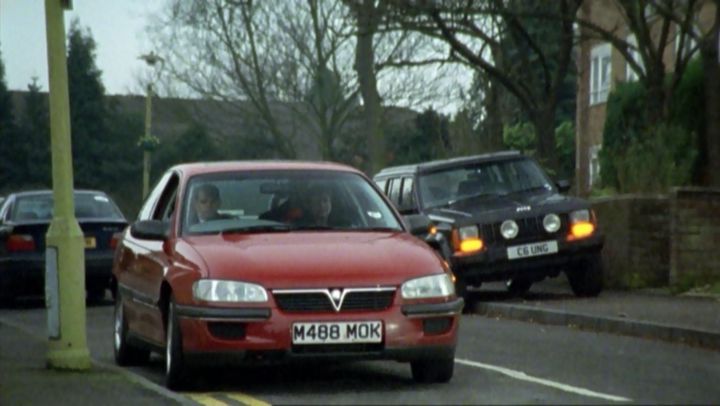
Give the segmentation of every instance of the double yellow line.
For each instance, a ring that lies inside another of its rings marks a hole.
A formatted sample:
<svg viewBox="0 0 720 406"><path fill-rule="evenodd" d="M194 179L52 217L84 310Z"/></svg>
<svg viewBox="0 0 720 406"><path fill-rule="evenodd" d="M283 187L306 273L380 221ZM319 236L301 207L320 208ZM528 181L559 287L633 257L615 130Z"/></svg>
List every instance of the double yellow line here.
<svg viewBox="0 0 720 406"><path fill-rule="evenodd" d="M220 399L226 397L238 402L243 405L250 406L270 406L272 405L261 400L242 393L236 393L220 392L218 393L205 393L201 394L193 393L185 393L184 395L190 398L194 401L205 406L228 406L236 404L235 402L229 403Z"/></svg>

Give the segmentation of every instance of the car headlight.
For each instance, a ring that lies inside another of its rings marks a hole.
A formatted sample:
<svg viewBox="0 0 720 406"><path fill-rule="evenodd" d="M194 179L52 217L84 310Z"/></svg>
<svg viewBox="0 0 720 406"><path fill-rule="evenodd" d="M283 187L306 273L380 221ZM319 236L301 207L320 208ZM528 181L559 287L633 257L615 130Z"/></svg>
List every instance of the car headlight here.
<svg viewBox="0 0 720 406"><path fill-rule="evenodd" d="M506 239L511 239L515 238L518 234L519 230L517 223L513 220L505 220L501 225L500 229L502 236Z"/></svg>
<svg viewBox="0 0 720 406"><path fill-rule="evenodd" d="M418 278L407 281L401 286L401 294L403 299L419 299L424 298L447 297L453 295L455 292L454 284L447 273Z"/></svg>
<svg viewBox="0 0 720 406"><path fill-rule="evenodd" d="M543 226L545 230L549 233L553 233L559 230L561 226L561 222L560 217L556 214L552 213L546 215L543 219Z"/></svg>
<svg viewBox="0 0 720 406"><path fill-rule="evenodd" d="M251 302L255 303L262 302L266 302L268 299L267 291L261 286L256 284L245 282L204 279L195 282L192 289L194 297L199 300L214 302Z"/></svg>

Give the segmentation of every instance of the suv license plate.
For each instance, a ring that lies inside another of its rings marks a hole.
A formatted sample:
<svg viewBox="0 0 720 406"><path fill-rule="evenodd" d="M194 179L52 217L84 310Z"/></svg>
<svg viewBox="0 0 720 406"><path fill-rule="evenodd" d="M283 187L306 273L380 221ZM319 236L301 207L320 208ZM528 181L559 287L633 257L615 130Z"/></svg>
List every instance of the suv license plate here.
<svg viewBox="0 0 720 406"><path fill-rule="evenodd" d="M331 344L354 343L378 343L382 341L382 321L363 321L361 322L334 322L312 323L294 323L292 327L292 340L293 344Z"/></svg>
<svg viewBox="0 0 720 406"><path fill-rule="evenodd" d="M507 250L508 259L510 260L545 255L552 254L558 252L558 248L557 241L551 240L553 241L548 241L508 247Z"/></svg>

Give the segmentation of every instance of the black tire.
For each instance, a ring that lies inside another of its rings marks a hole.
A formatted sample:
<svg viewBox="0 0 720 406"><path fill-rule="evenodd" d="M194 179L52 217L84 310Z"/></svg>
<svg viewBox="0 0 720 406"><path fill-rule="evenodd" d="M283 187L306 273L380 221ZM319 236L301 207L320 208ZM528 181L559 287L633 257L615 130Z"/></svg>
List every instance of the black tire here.
<svg viewBox="0 0 720 406"><path fill-rule="evenodd" d="M520 278L510 279L510 280L506 281L506 287L509 293L514 296L521 296L527 293L530 289L533 283L531 280Z"/></svg>
<svg viewBox="0 0 720 406"><path fill-rule="evenodd" d="M182 337L180 329L174 300L171 298L168 307L168 311L166 331L165 371L165 383L167 388L174 390L183 389L186 385L186 368L184 364L184 360L182 346Z"/></svg>
<svg viewBox="0 0 720 406"><path fill-rule="evenodd" d="M115 301L114 320L113 339L114 355L115 361L118 365L122 366L139 365L147 363L150 355L150 351L146 349L136 347L129 343L127 339L128 331L128 325L125 315L122 297Z"/></svg>
<svg viewBox="0 0 720 406"><path fill-rule="evenodd" d="M413 361L411 363L411 370L414 381L421 383L447 383L452 379L454 371L454 358L446 358L444 359L429 359Z"/></svg>
<svg viewBox="0 0 720 406"><path fill-rule="evenodd" d="M105 296L105 287L97 285L92 285L87 288L87 301L90 303L98 303L104 300Z"/></svg>
<svg viewBox="0 0 720 406"><path fill-rule="evenodd" d="M567 278L574 294L579 297L595 297L603 290L603 271L602 260L599 253L566 271Z"/></svg>

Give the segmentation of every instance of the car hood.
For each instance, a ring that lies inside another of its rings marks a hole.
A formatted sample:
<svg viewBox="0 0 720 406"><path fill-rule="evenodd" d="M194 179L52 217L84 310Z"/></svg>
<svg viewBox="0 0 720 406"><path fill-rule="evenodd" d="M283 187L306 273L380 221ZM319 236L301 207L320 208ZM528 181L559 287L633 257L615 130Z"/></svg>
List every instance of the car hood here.
<svg viewBox="0 0 720 406"><path fill-rule="evenodd" d="M430 209L427 214L446 218L452 222L463 223L473 223L480 219L482 223L490 223L510 219L537 216L553 212L562 213L585 208L589 208L589 204L584 200L555 193L525 193L519 194L484 196L461 200L447 207Z"/></svg>
<svg viewBox="0 0 720 406"><path fill-rule="evenodd" d="M339 286L361 286L398 285L409 279L443 271L442 261L425 243L406 233L394 232L283 232L279 233L210 235L186 237L186 242L195 250L203 264L197 264L204 278L240 280L259 283L268 288L305 288Z"/></svg>

